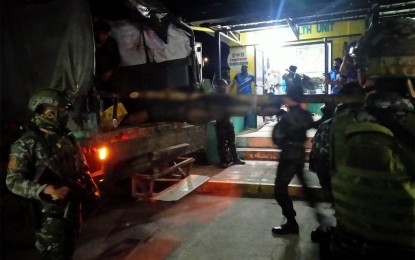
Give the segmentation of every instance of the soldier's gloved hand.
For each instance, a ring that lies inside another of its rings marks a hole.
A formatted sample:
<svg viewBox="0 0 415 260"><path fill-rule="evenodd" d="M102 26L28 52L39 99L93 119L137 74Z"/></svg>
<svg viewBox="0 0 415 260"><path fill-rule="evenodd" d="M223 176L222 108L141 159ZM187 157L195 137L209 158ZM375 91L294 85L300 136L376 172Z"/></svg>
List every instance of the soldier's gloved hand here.
<svg viewBox="0 0 415 260"><path fill-rule="evenodd" d="M70 191L70 190L68 187L64 186L57 188L56 187L52 185L48 185L43 192L43 193L51 196L53 201L60 200L64 200L68 195Z"/></svg>

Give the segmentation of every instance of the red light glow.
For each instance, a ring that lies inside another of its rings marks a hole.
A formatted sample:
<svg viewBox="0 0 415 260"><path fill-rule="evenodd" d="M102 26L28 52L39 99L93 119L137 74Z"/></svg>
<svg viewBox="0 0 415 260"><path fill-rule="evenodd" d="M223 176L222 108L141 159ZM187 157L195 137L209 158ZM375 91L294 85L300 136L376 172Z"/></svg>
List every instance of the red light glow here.
<svg viewBox="0 0 415 260"><path fill-rule="evenodd" d="M105 160L108 156L108 149L106 147L102 147L98 149L98 155L100 160Z"/></svg>

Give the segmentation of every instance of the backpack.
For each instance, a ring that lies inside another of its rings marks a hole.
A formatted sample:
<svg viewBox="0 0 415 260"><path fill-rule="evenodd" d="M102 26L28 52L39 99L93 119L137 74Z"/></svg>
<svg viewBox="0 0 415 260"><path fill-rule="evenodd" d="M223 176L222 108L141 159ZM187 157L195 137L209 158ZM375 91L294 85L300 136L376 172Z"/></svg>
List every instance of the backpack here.
<svg viewBox="0 0 415 260"><path fill-rule="evenodd" d="M415 154L398 140L392 131L384 126L373 122L361 122L348 125L344 132L343 156L337 161L336 170L332 178L333 195L335 202L336 218L340 227L350 233L367 240L399 246L413 248L415 244L415 232L413 207L415 198L415 187L405 160L402 154L412 153L412 161Z"/></svg>

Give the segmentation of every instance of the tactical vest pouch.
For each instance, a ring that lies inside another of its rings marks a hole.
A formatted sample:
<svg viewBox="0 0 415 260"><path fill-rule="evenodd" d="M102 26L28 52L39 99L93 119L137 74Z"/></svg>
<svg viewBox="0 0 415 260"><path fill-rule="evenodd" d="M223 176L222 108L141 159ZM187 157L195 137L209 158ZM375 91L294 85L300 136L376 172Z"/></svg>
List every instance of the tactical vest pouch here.
<svg viewBox="0 0 415 260"><path fill-rule="evenodd" d="M346 129L346 143L344 160L344 164L350 167L354 167L362 169L381 171L389 171L393 172L400 171L400 172L405 171L404 166L399 157L396 150L396 142L394 138L394 134L388 129L378 124L366 122L349 125Z"/></svg>
<svg viewBox="0 0 415 260"><path fill-rule="evenodd" d="M415 238L414 213L413 209L415 197L415 189L400 155L398 142L391 131L387 128L378 124L367 122L350 124L346 129L345 155L339 163L337 172L332 178L333 194L338 225L348 232L362 238L382 244L387 244L409 248L415 248Z"/></svg>

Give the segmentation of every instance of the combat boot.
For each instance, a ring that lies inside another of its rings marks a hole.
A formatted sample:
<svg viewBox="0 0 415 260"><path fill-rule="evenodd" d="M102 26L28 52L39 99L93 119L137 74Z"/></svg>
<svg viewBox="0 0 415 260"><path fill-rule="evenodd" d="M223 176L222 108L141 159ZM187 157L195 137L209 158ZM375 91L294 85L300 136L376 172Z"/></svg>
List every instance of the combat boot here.
<svg viewBox="0 0 415 260"><path fill-rule="evenodd" d="M286 223L281 225L281 226L274 227L272 228L272 232L274 235L278 235L295 234L299 234L299 227L296 221L295 220L293 221L289 221Z"/></svg>
<svg viewBox="0 0 415 260"><path fill-rule="evenodd" d="M238 159L233 161L233 164L236 165L242 165L246 164L246 163L238 158Z"/></svg>

